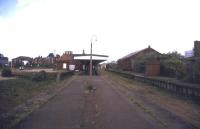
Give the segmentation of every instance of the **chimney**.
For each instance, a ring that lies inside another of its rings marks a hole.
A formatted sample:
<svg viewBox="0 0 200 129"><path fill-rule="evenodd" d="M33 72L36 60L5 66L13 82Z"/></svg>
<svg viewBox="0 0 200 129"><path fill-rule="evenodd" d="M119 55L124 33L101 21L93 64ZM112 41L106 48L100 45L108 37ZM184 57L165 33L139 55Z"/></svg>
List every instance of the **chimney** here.
<svg viewBox="0 0 200 129"><path fill-rule="evenodd" d="M85 55L85 51L84 49L82 54Z"/></svg>
<svg viewBox="0 0 200 129"><path fill-rule="evenodd" d="M194 56L196 57L200 57L200 41L194 41Z"/></svg>

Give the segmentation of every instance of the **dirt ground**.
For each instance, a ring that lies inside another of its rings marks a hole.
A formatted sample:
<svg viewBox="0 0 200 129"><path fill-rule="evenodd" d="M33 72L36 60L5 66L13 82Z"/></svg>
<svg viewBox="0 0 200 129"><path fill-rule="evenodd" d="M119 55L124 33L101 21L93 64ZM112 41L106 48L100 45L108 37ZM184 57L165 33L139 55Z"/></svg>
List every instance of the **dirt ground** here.
<svg viewBox="0 0 200 129"><path fill-rule="evenodd" d="M96 76L92 77L92 81L88 76L78 76L76 80L72 81L68 87L63 90L59 94L44 105L36 111L32 113L29 117L24 120L16 127L13 129L193 129L197 128L198 124L194 124L173 112L164 108L155 102L147 100L144 93L135 92L137 91L127 86L131 83L130 82L119 77L115 77L109 74L104 74L100 76ZM157 96L158 99L163 97ZM146 93L146 90L142 91Z"/></svg>
<svg viewBox="0 0 200 129"><path fill-rule="evenodd" d="M2 77L0 74L0 81L3 80L15 79L15 77Z"/></svg>
<svg viewBox="0 0 200 129"><path fill-rule="evenodd" d="M43 71L51 73L52 72L56 72L58 71L51 68L47 69L47 68L44 69L26 69L22 70L16 69L15 70L13 69L14 72L38 72Z"/></svg>

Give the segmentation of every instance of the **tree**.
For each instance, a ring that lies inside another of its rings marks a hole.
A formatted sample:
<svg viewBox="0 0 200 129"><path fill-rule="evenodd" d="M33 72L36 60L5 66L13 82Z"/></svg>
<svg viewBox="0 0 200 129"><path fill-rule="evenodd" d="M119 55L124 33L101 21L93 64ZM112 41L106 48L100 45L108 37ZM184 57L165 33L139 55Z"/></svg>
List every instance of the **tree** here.
<svg viewBox="0 0 200 129"><path fill-rule="evenodd" d="M174 52L165 54L164 55L160 57L161 63L161 75L166 76L179 78L179 79L184 77L185 75L185 65L183 59L185 58L180 54L176 52Z"/></svg>

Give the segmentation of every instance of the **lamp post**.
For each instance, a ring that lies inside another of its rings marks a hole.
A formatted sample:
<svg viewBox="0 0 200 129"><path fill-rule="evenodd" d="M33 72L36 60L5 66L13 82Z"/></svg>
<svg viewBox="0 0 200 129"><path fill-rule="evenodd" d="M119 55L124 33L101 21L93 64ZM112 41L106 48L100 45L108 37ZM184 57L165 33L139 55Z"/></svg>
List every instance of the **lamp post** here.
<svg viewBox="0 0 200 129"><path fill-rule="evenodd" d="M95 35L94 34L91 38L91 43L90 56L90 79L92 76L93 71L92 62L92 46L93 38L95 38L95 43L97 40L97 36Z"/></svg>

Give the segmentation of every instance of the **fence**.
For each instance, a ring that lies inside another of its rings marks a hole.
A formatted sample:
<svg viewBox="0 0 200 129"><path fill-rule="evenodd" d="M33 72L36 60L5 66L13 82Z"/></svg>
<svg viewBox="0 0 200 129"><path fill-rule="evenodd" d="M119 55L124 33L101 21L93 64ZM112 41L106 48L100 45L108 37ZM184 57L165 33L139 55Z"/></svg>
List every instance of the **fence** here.
<svg viewBox="0 0 200 129"><path fill-rule="evenodd" d="M114 70L110 70L108 71L114 72L123 76L127 78L130 78L135 80L138 81L150 84L151 85L164 89L166 89L167 90L175 93L181 95L188 97L190 97L200 99L200 86L198 87L199 86L194 86L187 84L182 84L177 82L173 82L169 80L160 79L148 77L140 75L137 75L133 73L129 72Z"/></svg>

